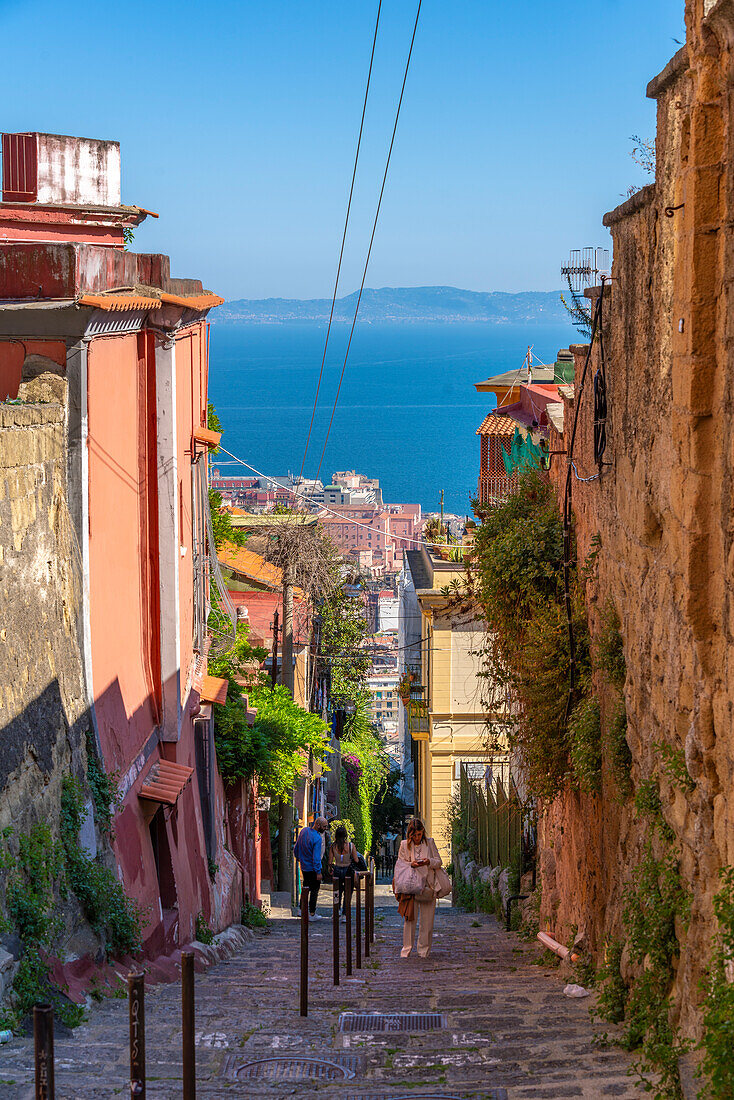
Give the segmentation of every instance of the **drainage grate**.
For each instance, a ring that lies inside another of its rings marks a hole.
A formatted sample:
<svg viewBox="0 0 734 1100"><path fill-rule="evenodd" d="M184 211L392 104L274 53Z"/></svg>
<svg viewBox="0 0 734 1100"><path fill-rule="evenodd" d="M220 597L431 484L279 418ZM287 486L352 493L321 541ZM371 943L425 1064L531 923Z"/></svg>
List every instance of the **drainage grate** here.
<svg viewBox="0 0 734 1100"><path fill-rule="evenodd" d="M337 1081L355 1078L355 1072L344 1065L333 1062L302 1057L280 1057L255 1060L244 1063L231 1062L226 1068L227 1075L235 1080L256 1079L275 1081L302 1081L306 1080Z"/></svg>
<svg viewBox="0 0 734 1100"><path fill-rule="evenodd" d="M394 1093L347 1095L342 1100L466 1100L466 1098L457 1096L453 1094L418 1094L414 1093L396 1097ZM481 1091L481 1100L508 1100L508 1094L506 1088L490 1088L489 1091Z"/></svg>
<svg viewBox="0 0 734 1100"><path fill-rule="evenodd" d="M391 1013L359 1013L345 1012L340 1015L338 1032L397 1032L437 1030L448 1026L446 1015L438 1012L418 1013L395 1012Z"/></svg>

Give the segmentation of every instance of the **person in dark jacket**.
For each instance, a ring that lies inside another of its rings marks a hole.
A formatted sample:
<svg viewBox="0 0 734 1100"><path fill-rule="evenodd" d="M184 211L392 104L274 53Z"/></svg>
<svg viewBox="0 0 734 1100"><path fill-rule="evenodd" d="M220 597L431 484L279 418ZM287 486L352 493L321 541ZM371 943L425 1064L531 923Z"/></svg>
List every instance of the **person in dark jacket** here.
<svg viewBox="0 0 734 1100"><path fill-rule="evenodd" d="M309 907L310 919L314 920L323 919L316 912L317 899L322 877L323 835L329 825L324 817L315 818L312 826L306 826L299 832L293 852L300 865L303 886L309 888Z"/></svg>

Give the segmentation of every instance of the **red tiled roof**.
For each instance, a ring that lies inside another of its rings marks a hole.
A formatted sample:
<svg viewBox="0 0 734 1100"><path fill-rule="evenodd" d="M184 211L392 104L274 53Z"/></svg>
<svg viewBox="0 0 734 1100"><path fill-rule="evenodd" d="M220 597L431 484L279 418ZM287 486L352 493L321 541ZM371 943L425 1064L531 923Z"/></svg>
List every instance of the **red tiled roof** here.
<svg viewBox="0 0 734 1100"><path fill-rule="evenodd" d="M517 426L516 421L510 417L494 411L486 416L476 433L480 435L496 435L510 437L514 436L514 433Z"/></svg>
<svg viewBox="0 0 734 1100"><path fill-rule="evenodd" d="M138 797L170 805L174 805L193 774L193 768L160 759L151 765L138 792Z"/></svg>

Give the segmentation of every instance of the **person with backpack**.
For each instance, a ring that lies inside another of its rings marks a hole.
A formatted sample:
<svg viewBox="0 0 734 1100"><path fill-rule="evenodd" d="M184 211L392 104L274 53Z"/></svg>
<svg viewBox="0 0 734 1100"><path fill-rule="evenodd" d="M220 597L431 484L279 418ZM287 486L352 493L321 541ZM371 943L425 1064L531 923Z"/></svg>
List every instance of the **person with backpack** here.
<svg viewBox="0 0 734 1100"><path fill-rule="evenodd" d="M309 887L309 920L319 920L323 918L316 912L318 894L322 878L322 855L323 835L329 825L324 817L317 817L311 827L305 826L300 831L293 850L294 854L300 865L303 886Z"/></svg>
<svg viewBox="0 0 734 1100"><path fill-rule="evenodd" d="M335 839L329 850L329 866L332 876L338 884L338 904L342 911L342 920L346 920L346 881L348 877L353 880L355 868L358 864L358 855L355 845L348 840L347 828L340 824L335 831Z"/></svg>

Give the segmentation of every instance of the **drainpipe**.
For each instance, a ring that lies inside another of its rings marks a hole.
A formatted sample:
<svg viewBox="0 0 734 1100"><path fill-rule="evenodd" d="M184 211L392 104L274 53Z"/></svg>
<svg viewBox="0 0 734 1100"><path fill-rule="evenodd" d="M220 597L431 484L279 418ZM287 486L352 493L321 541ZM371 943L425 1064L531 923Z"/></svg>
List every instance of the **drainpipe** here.
<svg viewBox="0 0 734 1100"><path fill-rule="evenodd" d="M579 956L575 953L571 953L569 949L555 940L549 935L543 932L538 932L537 937L540 942L547 948L557 955L563 960L570 956L572 962L576 962Z"/></svg>

